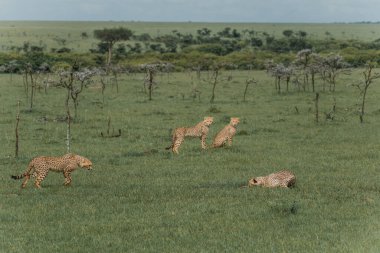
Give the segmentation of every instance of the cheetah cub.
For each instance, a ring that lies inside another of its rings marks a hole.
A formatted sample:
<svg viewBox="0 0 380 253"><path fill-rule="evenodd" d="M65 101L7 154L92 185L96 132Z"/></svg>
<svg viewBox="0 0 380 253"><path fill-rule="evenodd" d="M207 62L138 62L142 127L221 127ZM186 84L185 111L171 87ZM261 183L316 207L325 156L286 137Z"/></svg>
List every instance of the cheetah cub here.
<svg viewBox="0 0 380 253"><path fill-rule="evenodd" d="M287 170L283 170L275 173L270 174L267 176L257 177L251 178L248 182L248 187L258 186L269 187L273 188L274 187L291 187L295 185L296 179L295 175L291 172Z"/></svg>
<svg viewBox="0 0 380 253"><path fill-rule="evenodd" d="M236 128L240 121L240 119L236 117L232 117L230 120L230 123L223 128L215 137L213 143L213 147L216 148L222 147L227 143L228 147L232 145L232 140L237 131Z"/></svg>

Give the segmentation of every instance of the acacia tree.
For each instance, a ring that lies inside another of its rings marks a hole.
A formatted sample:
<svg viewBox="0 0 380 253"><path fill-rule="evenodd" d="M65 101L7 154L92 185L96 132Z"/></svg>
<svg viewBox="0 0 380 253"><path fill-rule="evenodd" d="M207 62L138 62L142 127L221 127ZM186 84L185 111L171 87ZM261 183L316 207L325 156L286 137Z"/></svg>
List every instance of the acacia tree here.
<svg viewBox="0 0 380 253"><path fill-rule="evenodd" d="M132 31L126 28L120 27L118 28L109 28L111 29L106 28L101 30L94 30L94 37L100 40L107 45L108 52L107 57L107 66L109 66L111 62L112 52L113 46L114 46L116 42L129 40L133 33Z"/></svg>
<svg viewBox="0 0 380 253"><path fill-rule="evenodd" d="M289 83L291 78L294 73L294 70L292 66L287 66L289 67L284 66L282 63L278 64L274 64L273 62L269 64L267 64L267 72L275 78L275 89L279 92L277 93L281 93L281 80L285 80L286 82L286 90L288 93L289 89Z"/></svg>
<svg viewBox="0 0 380 253"><path fill-rule="evenodd" d="M354 85L359 89L362 96L362 100L361 105L359 117L360 117L360 122L362 123L364 122L365 104L366 99L367 91L372 82L376 79L380 78L380 73L374 73L372 72L376 65L374 62L366 62L366 67L362 74L364 79L363 81L358 83Z"/></svg>
<svg viewBox="0 0 380 253"><path fill-rule="evenodd" d="M12 60L8 62L8 63L1 66L0 67L1 72L11 73L10 74L10 83L12 83L12 80L13 74L17 72L21 66L17 60Z"/></svg>
<svg viewBox="0 0 380 253"><path fill-rule="evenodd" d="M345 74L350 74L349 70L347 68L347 64L348 63L344 62L343 57L337 54L331 54L326 57L322 59L323 69L324 74L322 76L329 84L330 85L329 90L333 92L335 92L336 82L337 77L342 73Z"/></svg>
<svg viewBox="0 0 380 253"><path fill-rule="evenodd" d="M150 64L144 64L140 65L140 68L145 71L146 71L146 75L144 81L144 87L147 86L148 88L148 94L149 100L152 100L152 94L153 90L158 84L156 80L156 75L160 72L164 72L168 73L169 72L173 69L173 65L169 63L154 63Z"/></svg>
<svg viewBox="0 0 380 253"><path fill-rule="evenodd" d="M308 68L310 63L312 52L312 50L308 49L304 49L297 52L296 59L294 63L294 64L300 68L301 73L302 73L304 78L303 83L303 88L305 92L307 86L309 82L309 73Z"/></svg>
<svg viewBox="0 0 380 253"><path fill-rule="evenodd" d="M59 87L63 87L66 89L67 93L65 104L67 116L66 115L67 121L67 135L66 140L67 148L67 152L70 152L71 128L71 115L69 103L71 97L73 101L75 112L75 117L77 116L77 112L78 100L79 95L82 91L85 85L89 84L91 77L97 72L91 71L86 69L82 71L78 71L78 67L75 62L71 69L71 70L67 71L63 70L58 72L59 78L57 85Z"/></svg>
<svg viewBox="0 0 380 253"><path fill-rule="evenodd" d="M247 101L246 100L246 96L249 84L255 84L258 82L256 81L252 78L253 79L246 79L246 85L244 91L243 98L243 102Z"/></svg>
<svg viewBox="0 0 380 253"><path fill-rule="evenodd" d="M211 65L210 69L212 72L211 77L209 80L209 81L212 85L212 94L210 99L210 103L213 103L215 98L215 92L217 84L220 80L221 72L224 68L228 68L232 69L237 67L236 66L232 64L228 63L213 63L215 64ZM231 80L231 77L229 77L228 80Z"/></svg>
<svg viewBox="0 0 380 253"><path fill-rule="evenodd" d="M323 72L324 69L321 65L322 59L323 58L316 53L312 53L310 56L310 63L307 67L307 72L310 74L311 78L312 92L315 92L315 78L316 74Z"/></svg>
<svg viewBox="0 0 380 253"><path fill-rule="evenodd" d="M27 97L29 100L29 111L32 111L33 107L33 106L35 91L37 87L37 80L39 73L33 66L31 63L25 63L23 69L23 79L25 90ZM29 92L29 87L30 89L30 95Z"/></svg>

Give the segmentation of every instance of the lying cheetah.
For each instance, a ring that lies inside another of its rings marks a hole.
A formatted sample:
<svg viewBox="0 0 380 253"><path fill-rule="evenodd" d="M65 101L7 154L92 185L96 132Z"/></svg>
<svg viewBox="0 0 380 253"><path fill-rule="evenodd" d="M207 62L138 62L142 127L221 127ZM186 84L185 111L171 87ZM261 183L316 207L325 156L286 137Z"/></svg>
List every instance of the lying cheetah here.
<svg viewBox="0 0 380 253"><path fill-rule="evenodd" d="M287 170L283 170L275 173L269 174L271 175L266 176L251 178L248 182L248 187L256 186L271 187L271 188L276 187L290 187L295 185L296 179L295 175L291 172Z"/></svg>

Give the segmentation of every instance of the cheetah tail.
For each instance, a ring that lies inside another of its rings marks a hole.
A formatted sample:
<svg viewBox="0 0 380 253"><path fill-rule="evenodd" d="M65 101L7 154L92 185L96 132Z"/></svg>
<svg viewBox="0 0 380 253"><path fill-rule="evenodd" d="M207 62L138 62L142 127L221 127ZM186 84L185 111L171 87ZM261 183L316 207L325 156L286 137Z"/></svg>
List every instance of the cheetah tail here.
<svg viewBox="0 0 380 253"><path fill-rule="evenodd" d="M170 147L165 147L165 150L168 150L172 148L174 146L172 145L168 146Z"/></svg>
<svg viewBox="0 0 380 253"><path fill-rule="evenodd" d="M20 175L16 176L18 175L14 176L16 175L11 175L11 178L16 180L24 178L27 174L28 173L25 173Z"/></svg>
<svg viewBox="0 0 380 253"><path fill-rule="evenodd" d="M16 180L21 179L28 175L30 175L31 170L35 167L34 166L32 162L30 163L29 163L28 167L25 173L22 174L18 176L12 175L11 174L11 178Z"/></svg>

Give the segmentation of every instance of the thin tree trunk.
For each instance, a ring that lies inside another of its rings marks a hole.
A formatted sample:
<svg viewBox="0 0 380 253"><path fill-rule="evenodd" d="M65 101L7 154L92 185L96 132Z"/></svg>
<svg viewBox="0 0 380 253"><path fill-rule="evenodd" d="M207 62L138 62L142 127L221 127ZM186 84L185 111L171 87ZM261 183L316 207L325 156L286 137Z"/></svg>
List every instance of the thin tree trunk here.
<svg viewBox="0 0 380 253"><path fill-rule="evenodd" d="M110 64L111 64L112 51L113 45L111 42L108 48L108 52L107 63L107 72L108 74Z"/></svg>
<svg viewBox="0 0 380 253"><path fill-rule="evenodd" d="M30 72L31 87L31 91L30 102L30 111L32 111L33 107L34 94L35 86L33 76Z"/></svg>
<svg viewBox="0 0 380 253"><path fill-rule="evenodd" d="M18 101L18 110L16 118L15 137L16 135L15 151L15 157L18 158L19 148L19 134L18 130L20 117L20 101Z"/></svg>
<svg viewBox="0 0 380 253"><path fill-rule="evenodd" d="M68 89L68 92L66 102L67 121L67 134L66 139L67 153L70 153L70 149L71 131L71 120L69 104L70 92Z"/></svg>
<svg viewBox="0 0 380 253"><path fill-rule="evenodd" d="M249 82L247 80L246 85L244 92L243 100L245 103L247 90L248 88Z"/></svg>
<svg viewBox="0 0 380 253"><path fill-rule="evenodd" d="M210 101L210 103L213 103L214 101L215 95L215 91L217 82L218 74L219 71L217 70L215 70L214 75L215 75L213 84L212 95Z"/></svg>
<svg viewBox="0 0 380 253"><path fill-rule="evenodd" d="M317 91L315 101L315 118L317 124L319 121L319 105L318 107L319 99L319 94Z"/></svg>
<svg viewBox="0 0 380 253"><path fill-rule="evenodd" d="M360 122L362 123L364 122L364 118L365 104L366 95L367 89L369 87L365 87L364 90L363 94L362 103L360 117Z"/></svg>

